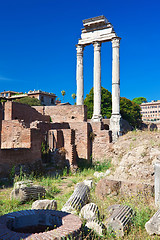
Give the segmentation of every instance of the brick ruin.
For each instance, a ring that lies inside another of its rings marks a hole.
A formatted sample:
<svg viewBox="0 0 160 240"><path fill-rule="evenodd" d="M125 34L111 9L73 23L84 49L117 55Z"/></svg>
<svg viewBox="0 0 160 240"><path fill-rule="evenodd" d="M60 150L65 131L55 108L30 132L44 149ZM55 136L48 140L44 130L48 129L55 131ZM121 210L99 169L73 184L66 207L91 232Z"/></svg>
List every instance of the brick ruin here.
<svg viewBox="0 0 160 240"><path fill-rule="evenodd" d="M6 176L12 167L21 164L33 164L41 160L41 150L42 142L46 142L51 154L62 148L65 152L65 158L68 162L71 168L77 165L77 159L85 159L89 161L92 157L92 161L104 160L111 141L111 136L108 125L104 124L101 122L92 122L91 120L87 120L87 110L86 106L80 105L45 106L37 106L31 107L27 105L15 102L7 101L0 108L0 172L1 176Z"/></svg>

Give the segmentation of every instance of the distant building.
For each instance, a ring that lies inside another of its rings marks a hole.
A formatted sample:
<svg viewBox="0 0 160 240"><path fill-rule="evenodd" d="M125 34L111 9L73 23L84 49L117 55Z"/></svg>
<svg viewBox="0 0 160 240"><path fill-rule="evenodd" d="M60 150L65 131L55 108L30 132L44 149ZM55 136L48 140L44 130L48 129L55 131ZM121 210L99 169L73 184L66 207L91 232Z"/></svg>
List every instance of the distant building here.
<svg viewBox="0 0 160 240"><path fill-rule="evenodd" d="M28 97L27 96L32 98L36 98L36 99L40 100L42 105L49 106L56 105L56 100L55 100L57 96L53 93L50 93L39 90L37 90L31 91L31 90L27 93L18 92L12 91L4 91L0 93L0 97L3 97L9 100L19 99L24 97Z"/></svg>
<svg viewBox="0 0 160 240"><path fill-rule="evenodd" d="M160 120L160 100L156 101L155 101L144 103L143 103L140 105L141 107L142 120L145 121L156 121Z"/></svg>

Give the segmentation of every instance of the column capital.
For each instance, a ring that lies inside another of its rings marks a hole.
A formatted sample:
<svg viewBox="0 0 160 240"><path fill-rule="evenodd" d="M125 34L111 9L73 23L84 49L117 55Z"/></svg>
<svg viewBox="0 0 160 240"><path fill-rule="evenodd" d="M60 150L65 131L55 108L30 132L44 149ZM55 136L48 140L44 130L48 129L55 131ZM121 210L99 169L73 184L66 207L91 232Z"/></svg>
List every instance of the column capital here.
<svg viewBox="0 0 160 240"><path fill-rule="evenodd" d="M97 41L95 41L94 43L93 41L94 51L101 51L101 42Z"/></svg>
<svg viewBox="0 0 160 240"><path fill-rule="evenodd" d="M116 48L115 47L119 48L120 46L120 42L121 38L120 37L116 37L112 39L112 48Z"/></svg>
<svg viewBox="0 0 160 240"><path fill-rule="evenodd" d="M84 46L82 45L77 44L76 46L77 54L83 54Z"/></svg>

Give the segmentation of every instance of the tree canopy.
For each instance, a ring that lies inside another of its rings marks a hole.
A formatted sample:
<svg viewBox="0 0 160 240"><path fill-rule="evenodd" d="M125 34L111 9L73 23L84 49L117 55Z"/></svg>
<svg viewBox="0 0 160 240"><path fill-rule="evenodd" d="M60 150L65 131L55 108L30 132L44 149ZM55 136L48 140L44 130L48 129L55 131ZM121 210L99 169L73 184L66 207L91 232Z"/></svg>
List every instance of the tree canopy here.
<svg viewBox="0 0 160 240"><path fill-rule="evenodd" d="M120 111L122 118L126 120L134 127L140 127L142 121L141 118L141 112L140 114L141 109L139 105L126 98L122 97L120 99ZM111 117L112 109L112 96L110 92L106 89L102 87L101 90L101 113L103 118L108 117L106 118L110 118ZM86 97L84 101L84 104L87 106L88 110L87 116L89 119L92 118L93 112L93 98L94 96L93 87L90 91L90 93L86 95Z"/></svg>
<svg viewBox="0 0 160 240"><path fill-rule="evenodd" d="M27 97L22 97L24 98L16 99L15 102L17 102L25 104L32 106L41 106L42 105L40 100L39 100L35 98Z"/></svg>
<svg viewBox="0 0 160 240"><path fill-rule="evenodd" d="M112 105L111 93L106 89L102 87L101 90L101 113L103 118L105 117L109 118L111 117ZM89 119L92 118L93 112L93 98L94 96L93 87L90 91L90 93L86 95L86 97L84 101L84 105L86 105L88 110L87 116Z"/></svg>
<svg viewBox="0 0 160 240"><path fill-rule="evenodd" d="M139 105L143 103L147 102L147 99L143 97L137 97L135 98L131 101Z"/></svg>

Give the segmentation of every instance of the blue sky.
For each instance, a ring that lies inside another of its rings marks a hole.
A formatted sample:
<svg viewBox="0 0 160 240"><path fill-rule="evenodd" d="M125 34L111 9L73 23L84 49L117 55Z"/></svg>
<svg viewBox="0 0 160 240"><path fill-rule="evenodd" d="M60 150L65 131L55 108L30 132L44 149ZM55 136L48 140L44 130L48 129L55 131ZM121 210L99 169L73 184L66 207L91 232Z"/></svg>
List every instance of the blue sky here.
<svg viewBox="0 0 160 240"><path fill-rule="evenodd" d="M61 89L66 91L65 101L72 102L71 94L76 92L76 45L80 37L83 19L103 15L112 23L118 36L122 38L120 49L120 68L121 90L121 96L131 99L141 96L146 97L148 101L153 100L160 100L160 62L159 58L160 54L160 0L154 0L150 1L146 0L112 0L80 0L82 1L71 0L0 0L0 91L7 90L21 91L26 92L30 90L38 89L55 93L61 100ZM111 91L111 76L112 52L111 43L104 43L102 46L102 86ZM93 85L93 45L85 47L84 54L84 77L85 95L88 93Z"/></svg>

